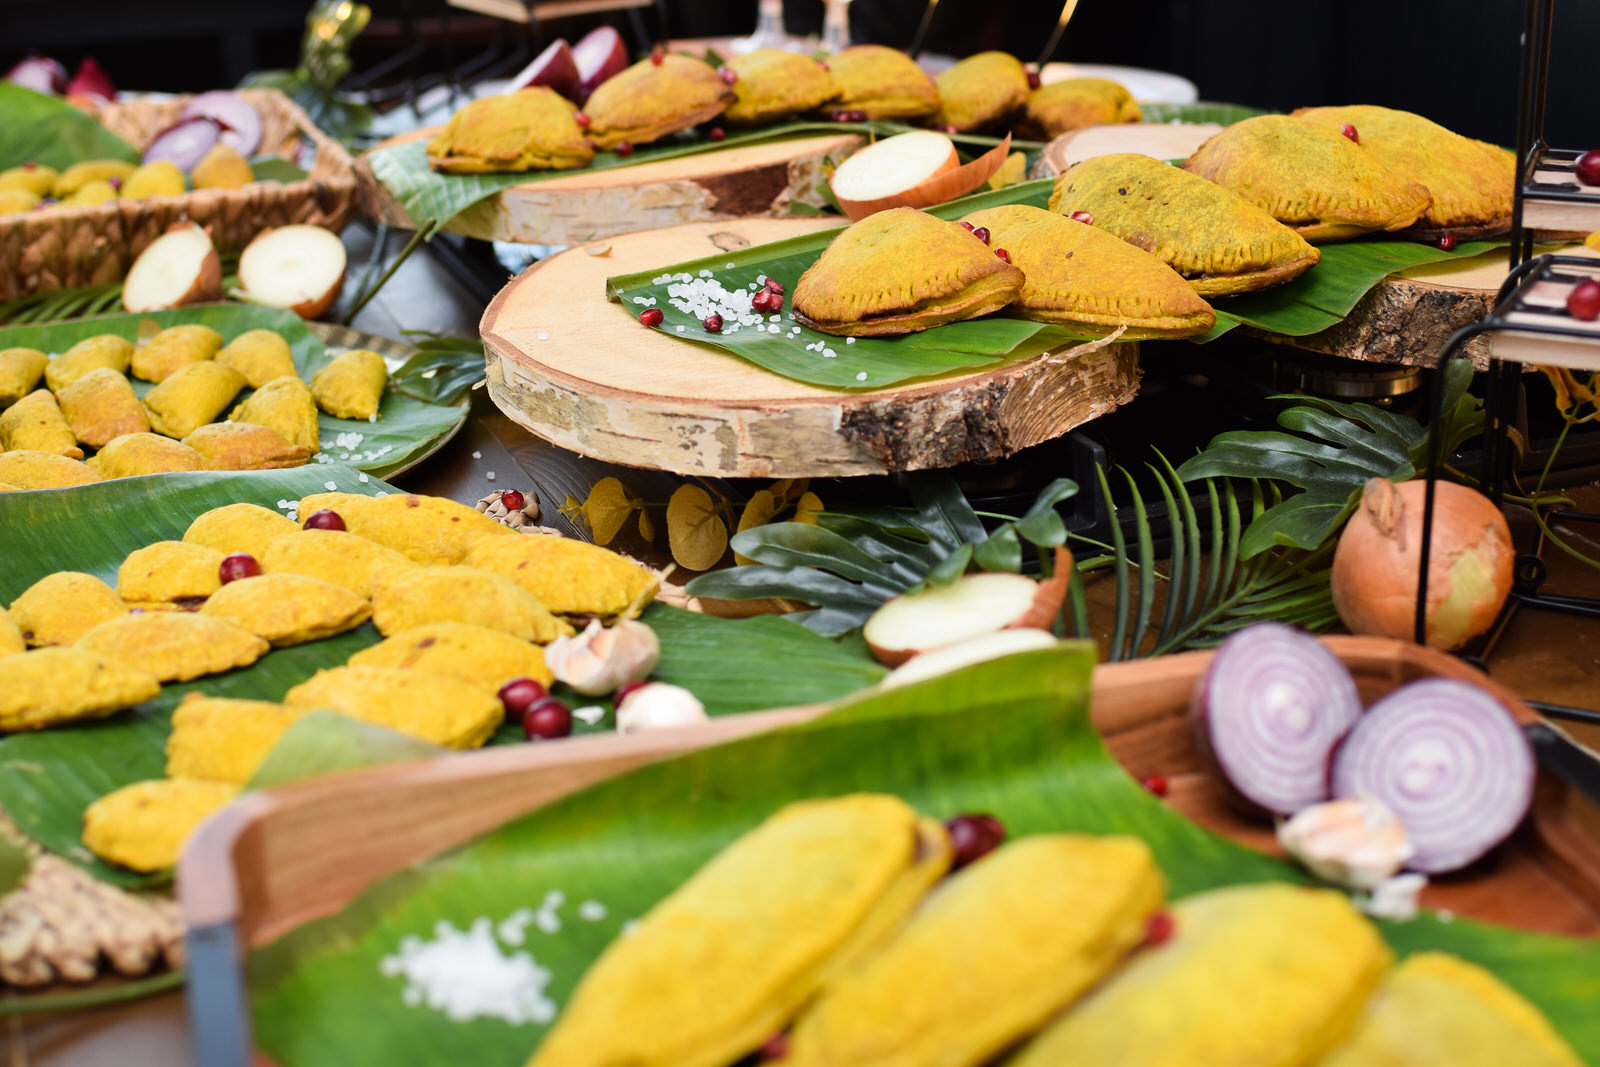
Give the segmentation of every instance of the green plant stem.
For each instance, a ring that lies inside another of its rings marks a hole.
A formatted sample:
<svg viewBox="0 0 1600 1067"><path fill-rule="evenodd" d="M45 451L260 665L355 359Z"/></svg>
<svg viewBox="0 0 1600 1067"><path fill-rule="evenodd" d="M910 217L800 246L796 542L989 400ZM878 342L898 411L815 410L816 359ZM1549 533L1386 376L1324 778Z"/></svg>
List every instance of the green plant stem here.
<svg viewBox="0 0 1600 1067"><path fill-rule="evenodd" d="M414 232L395 260L386 268L375 284L359 295L352 307L342 318L347 326L366 305L384 286L421 243L425 238L424 232L420 230Z"/></svg>

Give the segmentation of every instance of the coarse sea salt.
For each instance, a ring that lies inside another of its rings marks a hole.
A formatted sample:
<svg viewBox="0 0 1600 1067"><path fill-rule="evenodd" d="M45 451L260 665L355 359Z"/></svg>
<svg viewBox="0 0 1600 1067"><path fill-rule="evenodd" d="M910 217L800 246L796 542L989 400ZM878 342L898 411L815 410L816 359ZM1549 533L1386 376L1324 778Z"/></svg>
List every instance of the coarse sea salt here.
<svg viewBox="0 0 1600 1067"><path fill-rule="evenodd" d="M856 376L856 380L861 381L865 381L868 377L868 373L864 371L862 372L858 372Z"/></svg>
<svg viewBox="0 0 1600 1067"><path fill-rule="evenodd" d="M359 482L365 484L369 482L369 478L367 474L363 473L359 473L358 478Z"/></svg>
<svg viewBox="0 0 1600 1067"><path fill-rule="evenodd" d="M457 1022L493 1017L514 1026L545 1025L554 1020L557 1005L545 992L554 976L526 952L505 953L494 939L492 920L481 916L464 932L443 921L435 925L433 938L403 937L396 952L381 959L378 970L386 977L403 977L402 1002L410 1006L425 1006Z"/></svg>
<svg viewBox="0 0 1600 1067"><path fill-rule="evenodd" d="M589 922L596 922L604 920L609 912L601 902L593 900L586 900L579 904L578 913L580 918Z"/></svg>
<svg viewBox="0 0 1600 1067"><path fill-rule="evenodd" d="M472 458L475 460L482 460L482 455L481 451L474 451L472 454Z"/></svg>
<svg viewBox="0 0 1600 1067"><path fill-rule="evenodd" d="M603 719L606 713L604 707L597 705L590 705L572 709L573 716L587 725L595 725Z"/></svg>
<svg viewBox="0 0 1600 1067"><path fill-rule="evenodd" d="M324 483L324 487L329 491L336 491L337 487L336 482L329 480Z"/></svg>
<svg viewBox="0 0 1600 1067"><path fill-rule="evenodd" d="M540 330L536 332L536 339L541 340L548 340L550 336L549 330ZM650 301L653 305L654 300Z"/></svg>

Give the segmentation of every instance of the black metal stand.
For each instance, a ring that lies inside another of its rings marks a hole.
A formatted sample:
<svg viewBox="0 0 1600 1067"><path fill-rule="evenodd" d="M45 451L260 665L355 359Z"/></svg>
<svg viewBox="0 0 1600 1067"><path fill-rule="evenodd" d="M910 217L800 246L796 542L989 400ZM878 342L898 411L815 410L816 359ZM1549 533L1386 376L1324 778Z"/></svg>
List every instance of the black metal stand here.
<svg viewBox="0 0 1600 1067"><path fill-rule="evenodd" d="M1540 219L1556 212L1567 221L1593 210L1591 229L1600 229L1600 191L1583 187L1570 175L1580 151L1551 149L1543 138L1555 0L1526 0L1517 135L1518 164L1511 235L1511 269L1489 316L1456 332L1447 342L1436 367L1430 371L1427 405L1430 433L1414 637L1419 644L1426 641L1426 608L1437 477L1441 462L1442 372L1467 341L1484 334L1494 335L1495 343L1487 380L1483 482L1491 499L1500 504L1511 447L1511 417L1521 393L1521 363L1600 369L1600 331L1574 320L1552 293L1563 293L1582 280L1600 275L1600 264L1590 258L1553 255L1533 256L1533 238ZM1512 598L1517 605L1600 619L1600 599L1559 595L1541 591L1548 569L1536 555L1523 555L1516 560ZM1587 722L1600 721L1600 714L1561 706L1540 705L1545 715ZM1597 522L1600 515L1567 511L1560 516L1566 522Z"/></svg>

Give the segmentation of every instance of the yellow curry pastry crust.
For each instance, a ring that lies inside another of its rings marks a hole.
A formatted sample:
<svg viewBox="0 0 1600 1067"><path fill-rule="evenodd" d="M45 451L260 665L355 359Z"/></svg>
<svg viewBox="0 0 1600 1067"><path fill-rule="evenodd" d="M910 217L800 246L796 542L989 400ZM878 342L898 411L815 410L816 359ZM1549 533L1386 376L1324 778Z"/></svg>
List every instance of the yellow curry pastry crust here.
<svg viewBox="0 0 1600 1067"><path fill-rule="evenodd" d="M172 715L172 731L166 743L166 773L173 778L193 778L244 784L249 780L285 731L309 709L292 709L267 701L207 697L191 692L179 704Z"/></svg>
<svg viewBox="0 0 1600 1067"><path fill-rule="evenodd" d="M134 350L131 359L131 372L133 376L152 382L161 382L182 368L192 363L211 360L224 344L221 335L210 327L198 324L184 324L163 329L142 346Z"/></svg>
<svg viewBox="0 0 1600 1067"><path fill-rule="evenodd" d="M828 59L830 73L840 92L834 107L863 111L868 119L908 119L932 116L940 107L939 92L932 79L903 52L880 45L859 45L848 48Z"/></svg>
<svg viewBox="0 0 1600 1067"><path fill-rule="evenodd" d="M606 548L569 538L540 536L521 536L513 538L483 538L473 543L464 562L508 578L536 597L550 611L558 614L595 615L618 615L633 606L636 613L648 603L650 591L660 583L656 573Z"/></svg>
<svg viewBox="0 0 1600 1067"><path fill-rule="evenodd" d="M250 665L269 650L268 642L222 619L182 612L146 612L120 616L98 625L79 640L75 646L86 651L115 658L154 675L160 682L179 682Z"/></svg>
<svg viewBox="0 0 1600 1067"><path fill-rule="evenodd" d="M305 448L314 453L320 448L320 430L317 405L311 388L298 377L286 376L265 383L237 406L229 415L229 421L265 426L275 431L293 446Z"/></svg>
<svg viewBox="0 0 1600 1067"><path fill-rule="evenodd" d="M30 393L41 379L49 358L43 351L22 347L0 350L0 409L4 409Z"/></svg>
<svg viewBox="0 0 1600 1067"><path fill-rule="evenodd" d="M283 514L255 504L236 503L209 510L194 518L181 539L185 542L205 546L224 554L248 553L260 561L268 545L273 538L298 530L299 526Z"/></svg>
<svg viewBox="0 0 1600 1067"><path fill-rule="evenodd" d="M421 671L372 666L347 666L322 670L288 691L283 702L291 709L328 710L455 749L470 749L484 744L504 718L504 708L498 697L481 687L466 684L449 677Z"/></svg>
<svg viewBox="0 0 1600 1067"><path fill-rule="evenodd" d="M351 655L348 666L371 666L414 670L445 676L492 693L511 680L525 676L549 687L555 678L545 661L542 647L501 631L462 623L446 622L428 624L400 631L376 645Z"/></svg>
<svg viewBox="0 0 1600 1067"><path fill-rule="evenodd" d="M1232 191L1184 170L1140 153L1119 153L1092 158L1074 165L1056 179L1048 208L1062 215L1085 210L1093 216L1092 225L1156 256L1177 271L1203 297L1224 296L1261 289L1293 279L1320 261L1320 252L1294 231Z"/></svg>
<svg viewBox="0 0 1600 1067"><path fill-rule="evenodd" d="M1103 78L1083 77L1066 79L1041 86L1029 95L1019 126L1024 133L1042 139L1050 139L1067 132L1091 126L1139 122L1143 114L1129 91L1119 83Z"/></svg>
<svg viewBox="0 0 1600 1067"><path fill-rule="evenodd" d="M364 598L370 598L376 577L380 574L415 566L411 560L398 551L347 531L315 529L296 529L273 538L258 559L265 573L290 573L306 575L341 586Z"/></svg>
<svg viewBox="0 0 1600 1067"><path fill-rule="evenodd" d="M114 438L86 463L101 479L108 479L164 473L202 470L203 461L198 452L183 443L152 433L131 433Z"/></svg>
<svg viewBox="0 0 1600 1067"><path fill-rule="evenodd" d="M26 650L27 645L20 629L5 608L0 607L0 657L18 654Z"/></svg>
<svg viewBox="0 0 1600 1067"><path fill-rule="evenodd" d="M1002 121L1026 103L1030 94L1027 72L1019 60L1005 52L987 51L966 57L934 79L942 103L935 124L953 126L959 133L977 130Z"/></svg>
<svg viewBox="0 0 1600 1067"><path fill-rule="evenodd" d="M158 696L161 684L152 675L117 659L70 647L38 649L0 659L0 731L9 732L40 729L81 719L103 717Z"/></svg>
<svg viewBox="0 0 1600 1067"><path fill-rule="evenodd" d="M337 418L365 420L378 414L388 375L386 362L379 353L364 348L341 353L317 371L312 377L311 388L317 405L324 411Z"/></svg>
<svg viewBox="0 0 1600 1067"><path fill-rule="evenodd" d="M59 391L90 371L103 368L114 370L121 374L128 373L134 349L132 342L118 335L104 334L87 338L76 343L65 352L51 359L46 365L45 378L48 388L53 391Z"/></svg>
<svg viewBox="0 0 1600 1067"><path fill-rule="evenodd" d="M214 421L246 384L244 377L237 371L208 359L182 366L167 376L144 397L144 405L152 430L171 438L182 439L200 427Z"/></svg>
<svg viewBox="0 0 1600 1067"><path fill-rule="evenodd" d="M458 622L500 630L527 641L543 643L574 633L572 626L554 616L531 594L515 583L490 571L464 566L421 566L376 574L372 596L372 616L375 627L387 637L421 625L443 622Z"/></svg>
<svg viewBox="0 0 1600 1067"><path fill-rule="evenodd" d="M347 531L399 551L413 561L427 565L450 565L462 563L478 537L525 537L468 506L447 498L417 495L368 496L336 492L309 495L298 502L297 514L304 520L319 510L330 509L341 516Z"/></svg>
<svg viewBox="0 0 1600 1067"><path fill-rule="evenodd" d="M1299 109L1292 116L1338 132L1348 123L1356 129L1360 145L1388 168L1428 188L1432 199L1425 213L1406 233L1425 239L1448 231L1460 238L1496 235L1510 230L1515 174L1515 156L1462 136L1411 112L1370 105Z"/></svg>
<svg viewBox="0 0 1600 1067"><path fill-rule="evenodd" d="M711 66L699 60L668 52L658 64L648 59L632 65L596 87L583 107L590 120L589 135L601 149L611 149L625 141L639 146L714 118L735 101L735 93Z"/></svg>
<svg viewBox="0 0 1600 1067"><path fill-rule="evenodd" d="M1426 187L1384 166L1375 155L1336 131L1312 122L1281 115L1262 115L1233 124L1207 140L1184 164L1185 169L1232 190L1292 228L1310 242L1342 240L1379 230L1393 232L1413 225L1427 209L1431 197Z"/></svg>
<svg viewBox="0 0 1600 1067"><path fill-rule="evenodd" d="M1156 257L1099 229L1040 208L1014 205L973 212L963 220L990 230L992 246L1005 248L1026 279L1020 295L1007 311L1018 317L1065 325L1100 337L1123 327L1126 339L1185 337L1207 332L1215 323L1215 312L1176 272Z"/></svg>
<svg viewBox="0 0 1600 1067"><path fill-rule="evenodd" d="M29 647L71 645L101 622L128 614L129 606L112 588L95 576L80 572L64 571L45 575L23 592L9 607L10 615Z"/></svg>
<svg viewBox="0 0 1600 1067"><path fill-rule="evenodd" d="M428 161L434 170L452 173L520 172L535 169L566 169L584 166L592 160L595 152L575 117L576 107L549 87L538 86L475 100L458 110L427 148Z"/></svg>
<svg viewBox="0 0 1600 1067"><path fill-rule="evenodd" d="M208 547L186 542L169 540L157 542L134 551L125 558L118 571L117 593L130 605L148 607L177 604L187 607L217 591L221 585L219 570L224 555Z"/></svg>
<svg viewBox="0 0 1600 1067"><path fill-rule="evenodd" d="M266 329L255 329L240 335L229 342L213 357L218 364L232 368L242 374L251 388L259 388L274 379L285 376L296 376L297 372L291 348L281 335Z"/></svg>
<svg viewBox="0 0 1600 1067"><path fill-rule="evenodd" d="M182 440L202 456L205 470L252 470L287 468L301 466L308 462L312 453L310 449L290 443L273 429L251 423L211 423L198 428Z"/></svg>
<svg viewBox="0 0 1600 1067"><path fill-rule="evenodd" d="M0 481L22 490L66 488L93 483L100 480L93 470L80 460L61 455L33 450L18 450L0 453Z"/></svg>
<svg viewBox="0 0 1600 1067"><path fill-rule="evenodd" d="M732 89L736 98L721 116L729 125L746 126L767 124L826 105L838 95L839 89L827 68L806 56L778 49L759 49L731 58L726 65L738 75Z"/></svg>
<svg viewBox="0 0 1600 1067"><path fill-rule="evenodd" d="M44 388L27 394L0 413L0 451L24 450L50 453L72 459L82 459L84 455L53 394Z"/></svg>
<svg viewBox="0 0 1600 1067"><path fill-rule="evenodd" d="M161 779L135 783L100 797L84 813L83 843L104 860L138 871L151 873L175 866L189 837L208 817L232 801L239 792L237 785L192 779Z"/></svg>
<svg viewBox="0 0 1600 1067"><path fill-rule="evenodd" d="M793 304L796 321L825 333L853 336L893 335L918 331L994 312L1014 301L1024 286L1023 271L997 258L991 249L958 225L906 206L876 213L844 229L802 275L795 288Z"/></svg>
<svg viewBox="0 0 1600 1067"><path fill-rule="evenodd" d="M307 576L287 573L275 573L235 580L217 590L200 609L201 613L228 621L268 641L275 647L285 647L323 639L357 627L371 616L371 607L365 599L338 585Z"/></svg>
<svg viewBox="0 0 1600 1067"><path fill-rule="evenodd" d="M146 432L151 429L145 410L127 378L114 370L101 368L89 372L58 392L57 398L62 414L80 443L96 448L102 447L115 438L124 434Z"/></svg>

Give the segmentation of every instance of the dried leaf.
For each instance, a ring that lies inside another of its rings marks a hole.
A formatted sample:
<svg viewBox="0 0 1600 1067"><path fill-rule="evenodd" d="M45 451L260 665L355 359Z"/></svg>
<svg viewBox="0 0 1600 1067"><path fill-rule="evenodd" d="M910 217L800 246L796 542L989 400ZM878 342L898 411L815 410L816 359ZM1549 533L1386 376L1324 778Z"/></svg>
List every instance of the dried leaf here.
<svg viewBox="0 0 1600 1067"><path fill-rule="evenodd" d="M614 477L607 477L594 484L582 507L582 513L592 532L596 544L603 546L609 544L617 535L634 510L641 506L641 502L630 495L620 481Z"/></svg>
<svg viewBox="0 0 1600 1067"><path fill-rule="evenodd" d="M816 514L824 510L824 505L818 496L814 493L807 491L800 496L796 504L796 512L792 521L810 525L817 525Z"/></svg>
<svg viewBox="0 0 1600 1067"><path fill-rule="evenodd" d="M582 515L582 505L572 495L567 494L564 502L558 509L559 514L575 523Z"/></svg>
<svg viewBox="0 0 1600 1067"><path fill-rule="evenodd" d="M641 507L639 511L638 530L640 537L647 542L654 542L657 532L646 508Z"/></svg>
<svg viewBox="0 0 1600 1067"><path fill-rule="evenodd" d="M780 498L775 497L773 492L766 490L757 490L743 509L736 531L741 533L748 529L769 523L780 508ZM735 552L735 561L740 565L749 565L756 561Z"/></svg>
<svg viewBox="0 0 1600 1067"><path fill-rule="evenodd" d="M670 499L667 510L667 529L671 554L678 564L690 570L708 570L720 561L727 547L729 533L709 493L697 486L687 484L680 487Z"/></svg>

